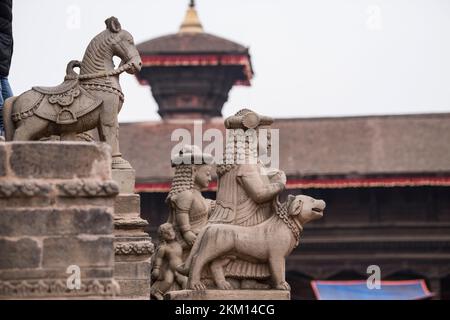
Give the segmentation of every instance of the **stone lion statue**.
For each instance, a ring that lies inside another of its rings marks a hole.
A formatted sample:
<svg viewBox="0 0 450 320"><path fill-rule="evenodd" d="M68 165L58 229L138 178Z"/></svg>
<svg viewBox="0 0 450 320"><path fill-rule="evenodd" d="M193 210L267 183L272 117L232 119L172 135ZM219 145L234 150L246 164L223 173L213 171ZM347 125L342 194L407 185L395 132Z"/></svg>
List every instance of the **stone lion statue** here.
<svg viewBox="0 0 450 320"><path fill-rule="evenodd" d="M321 218L326 205L324 201L304 195L293 196L289 195L288 200L282 204L276 200L274 204L276 214L260 224L252 226L243 226L227 224L209 224L200 233L184 265L180 266L179 271L185 274L189 274L188 289L205 290L205 286L201 281L202 270L208 266L216 286L220 289L233 289L232 285L226 280L223 269L226 264L232 260L238 258L268 263L270 267L273 289L290 290L289 284L285 280L285 259L299 243L299 238L305 224L313 220Z"/></svg>

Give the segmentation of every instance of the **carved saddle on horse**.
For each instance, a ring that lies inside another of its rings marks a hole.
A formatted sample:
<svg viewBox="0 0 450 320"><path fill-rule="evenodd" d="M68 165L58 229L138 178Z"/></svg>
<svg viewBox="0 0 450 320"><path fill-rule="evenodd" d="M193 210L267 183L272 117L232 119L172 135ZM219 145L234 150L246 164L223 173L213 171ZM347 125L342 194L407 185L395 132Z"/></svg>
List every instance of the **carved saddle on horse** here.
<svg viewBox="0 0 450 320"><path fill-rule="evenodd" d="M66 70L66 76L63 83L57 86L51 87L31 87L35 94L36 101L32 105L32 110L28 110L40 117L52 121L58 124L71 124L77 122L78 118L90 112L99 106L103 100L92 95L80 85L78 76L73 70L74 67L79 65L79 61L70 61Z"/></svg>

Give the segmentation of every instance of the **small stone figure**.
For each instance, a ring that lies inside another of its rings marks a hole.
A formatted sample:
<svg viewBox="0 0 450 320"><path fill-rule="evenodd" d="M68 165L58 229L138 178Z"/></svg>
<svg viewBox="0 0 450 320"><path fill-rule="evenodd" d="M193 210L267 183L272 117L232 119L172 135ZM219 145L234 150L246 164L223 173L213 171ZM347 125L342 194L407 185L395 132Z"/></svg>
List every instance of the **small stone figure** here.
<svg viewBox="0 0 450 320"><path fill-rule="evenodd" d="M178 272L176 268L181 266L188 255L200 232L207 223L210 214L214 207L215 201L203 197L200 191L208 187L211 180L211 164L213 160L212 156L204 153L195 145L184 145L179 153L171 159L172 165L175 169L175 174L170 191L166 200L170 211L167 223L161 225L159 230L161 241L154 257L152 269L152 279L158 279L152 286L151 295L157 299L162 299L164 294L169 291L174 291L186 288L187 277ZM164 259L169 260L164 263Z"/></svg>
<svg viewBox="0 0 450 320"><path fill-rule="evenodd" d="M172 223L177 234L177 239L183 248L183 260L187 257L191 248L195 241L198 234L207 223L210 214L215 205L215 201L209 199L205 199L201 194L201 190L207 188L211 180L211 170L212 156L201 152L199 148L195 146L185 145L178 155L172 159L172 164L175 168L175 174L170 191L166 200L170 210L169 217L167 222Z"/></svg>
<svg viewBox="0 0 450 320"><path fill-rule="evenodd" d="M155 281L151 288L151 295L159 300L163 300L163 296L172 286L176 282L180 288L186 288L187 277L177 272L175 268L182 263L182 254L183 250L180 244L176 240L176 233L171 223L164 223L159 227L158 231L160 239L160 243L155 256L152 271L152 279Z"/></svg>
<svg viewBox="0 0 450 320"><path fill-rule="evenodd" d="M53 135L60 135L62 140L77 140L77 134L97 128L100 139L111 146L113 168L131 168L128 162L122 158L119 148L118 135L119 126L117 117L124 101L124 97L119 81L120 74L124 72L133 74L139 71L142 65L140 56L134 44L132 35L122 28L117 18L111 17L105 21L106 29L91 40L81 61L70 61L67 66L64 82L56 87L34 87L18 96L9 98L5 103L3 112L6 140L22 141L31 140L37 140ZM121 60L119 67L115 70L113 56L118 56ZM75 66L80 69L79 75L74 70Z"/></svg>

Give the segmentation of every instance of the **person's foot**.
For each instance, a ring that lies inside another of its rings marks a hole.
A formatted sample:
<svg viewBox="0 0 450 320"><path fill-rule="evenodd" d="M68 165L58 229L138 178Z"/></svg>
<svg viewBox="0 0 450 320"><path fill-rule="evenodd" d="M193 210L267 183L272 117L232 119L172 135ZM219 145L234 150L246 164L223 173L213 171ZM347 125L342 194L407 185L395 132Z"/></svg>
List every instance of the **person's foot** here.
<svg viewBox="0 0 450 320"><path fill-rule="evenodd" d="M0 135L0 142L4 142L5 140L5 138L4 137Z"/></svg>

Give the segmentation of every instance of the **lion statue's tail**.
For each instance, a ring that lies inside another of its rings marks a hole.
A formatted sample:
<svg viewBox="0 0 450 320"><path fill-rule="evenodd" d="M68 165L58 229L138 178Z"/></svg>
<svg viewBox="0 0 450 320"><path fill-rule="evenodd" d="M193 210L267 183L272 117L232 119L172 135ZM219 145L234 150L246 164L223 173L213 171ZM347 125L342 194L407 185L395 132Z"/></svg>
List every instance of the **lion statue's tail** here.
<svg viewBox="0 0 450 320"><path fill-rule="evenodd" d="M15 130L14 125L12 118L12 109L15 101L17 97L9 97L11 98L6 99L4 103L3 110L3 119L5 131L5 137L6 141L9 141L13 140L14 130Z"/></svg>

